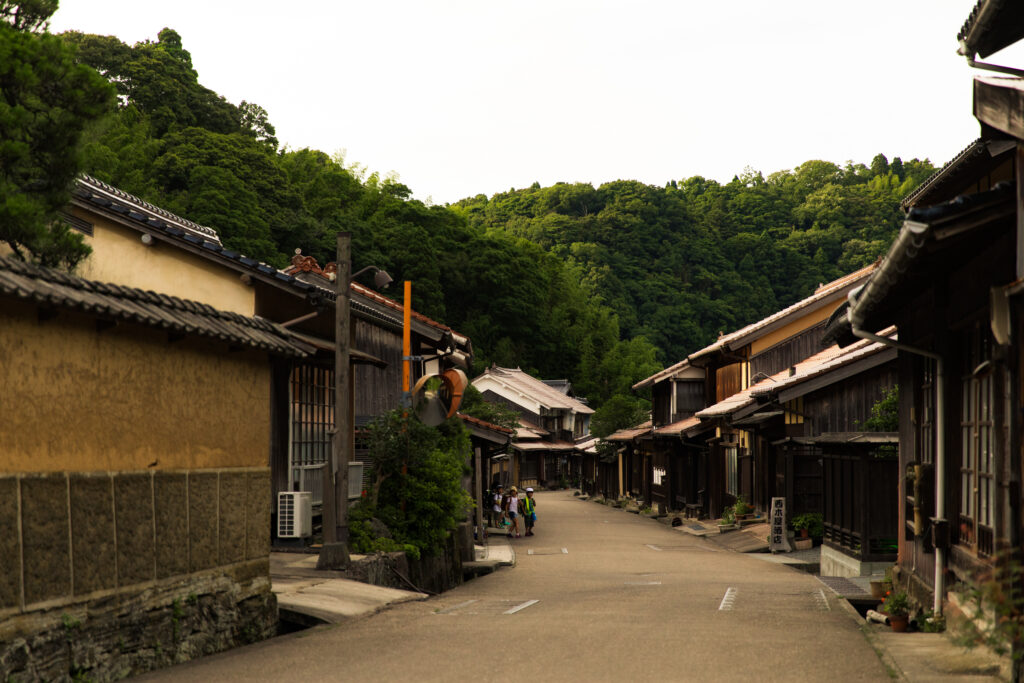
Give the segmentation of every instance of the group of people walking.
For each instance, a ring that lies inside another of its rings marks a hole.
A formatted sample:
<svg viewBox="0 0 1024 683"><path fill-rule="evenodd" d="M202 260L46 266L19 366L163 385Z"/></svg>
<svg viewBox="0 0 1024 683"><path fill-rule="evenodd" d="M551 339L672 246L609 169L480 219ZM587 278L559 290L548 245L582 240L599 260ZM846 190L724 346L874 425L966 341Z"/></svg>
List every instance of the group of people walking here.
<svg viewBox="0 0 1024 683"><path fill-rule="evenodd" d="M534 498L534 490L531 486L525 489L525 497L520 499L517 487L513 486L506 493L503 486L498 484L491 493L492 503L490 511L491 525L497 527L507 527L509 538L517 538L521 536L519 522L522 517L525 529L524 536L534 536L533 529L537 518L536 511L536 502Z"/></svg>

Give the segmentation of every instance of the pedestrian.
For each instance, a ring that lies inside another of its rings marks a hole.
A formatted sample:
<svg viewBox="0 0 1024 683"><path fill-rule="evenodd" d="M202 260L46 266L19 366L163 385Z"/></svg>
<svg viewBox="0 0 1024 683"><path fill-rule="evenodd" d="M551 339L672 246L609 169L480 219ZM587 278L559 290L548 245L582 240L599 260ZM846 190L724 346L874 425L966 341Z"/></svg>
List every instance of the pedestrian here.
<svg viewBox="0 0 1024 683"><path fill-rule="evenodd" d="M525 536L534 536L533 529L536 519L536 502L534 498L534 490L531 486L526 488L526 497L522 501L522 515L525 527Z"/></svg>
<svg viewBox="0 0 1024 683"><path fill-rule="evenodd" d="M503 486L498 483L491 497L491 506L489 511L491 519L491 526L498 528L501 524L503 513Z"/></svg>
<svg viewBox="0 0 1024 683"><path fill-rule="evenodd" d="M509 493L507 508L507 514L510 521L509 537L512 537L514 531L514 537L520 538L518 517L519 515L519 501L517 488L512 486Z"/></svg>

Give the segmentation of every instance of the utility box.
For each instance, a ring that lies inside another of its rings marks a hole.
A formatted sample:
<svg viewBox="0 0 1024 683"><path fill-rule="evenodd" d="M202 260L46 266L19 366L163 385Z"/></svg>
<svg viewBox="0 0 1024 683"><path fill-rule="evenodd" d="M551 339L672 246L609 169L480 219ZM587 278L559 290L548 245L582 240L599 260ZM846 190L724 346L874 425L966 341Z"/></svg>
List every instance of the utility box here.
<svg viewBox="0 0 1024 683"><path fill-rule="evenodd" d="M278 496L277 517L277 537L282 538L305 538L312 535L312 500L310 492L302 491L294 492L280 492Z"/></svg>

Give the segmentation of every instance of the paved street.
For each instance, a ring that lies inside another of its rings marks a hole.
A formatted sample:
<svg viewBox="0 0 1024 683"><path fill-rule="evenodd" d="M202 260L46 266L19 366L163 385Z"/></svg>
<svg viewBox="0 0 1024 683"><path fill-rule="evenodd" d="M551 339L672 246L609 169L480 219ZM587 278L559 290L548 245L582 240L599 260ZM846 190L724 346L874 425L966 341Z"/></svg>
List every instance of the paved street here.
<svg viewBox="0 0 1024 683"><path fill-rule="evenodd" d="M714 543L637 516L559 493L539 493L537 536L512 540L518 565L483 577L429 601L400 604L383 613L337 626L313 629L151 674L145 679L184 681L244 680L251 681L335 680L384 681L587 680L591 681L762 680L888 680L886 671L854 621L812 576L718 548Z"/></svg>

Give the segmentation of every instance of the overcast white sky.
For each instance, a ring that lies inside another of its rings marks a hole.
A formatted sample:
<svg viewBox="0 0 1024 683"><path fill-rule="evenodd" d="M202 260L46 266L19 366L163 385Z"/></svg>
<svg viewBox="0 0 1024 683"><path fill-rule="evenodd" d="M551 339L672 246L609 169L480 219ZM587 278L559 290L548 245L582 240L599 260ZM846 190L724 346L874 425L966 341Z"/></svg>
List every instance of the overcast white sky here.
<svg viewBox="0 0 1024 683"><path fill-rule="evenodd" d="M179 31L202 83L235 103L248 99L265 107L283 145L346 153L346 160L382 174L395 171L417 198L440 203L542 183L635 179L656 185L696 175L727 181L748 166L768 174L813 159L869 163L876 153L944 163L979 134L970 103L972 71L956 52L956 36L976 0L862 0L850 4L813 0L715 0L585 0L431 0L267 2L263 0L61 0L50 31L74 30L116 36L128 44L155 38L164 26ZM1024 52L1017 46L987 59L1024 68Z"/></svg>

